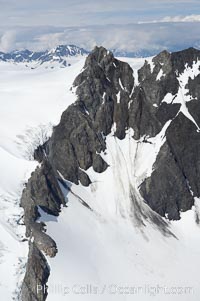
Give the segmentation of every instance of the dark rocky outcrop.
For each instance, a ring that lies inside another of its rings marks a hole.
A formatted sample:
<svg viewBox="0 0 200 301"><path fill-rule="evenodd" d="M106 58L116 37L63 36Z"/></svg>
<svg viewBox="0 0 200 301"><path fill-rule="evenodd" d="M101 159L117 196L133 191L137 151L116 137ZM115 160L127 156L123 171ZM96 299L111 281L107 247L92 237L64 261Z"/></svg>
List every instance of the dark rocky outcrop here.
<svg viewBox="0 0 200 301"><path fill-rule="evenodd" d="M35 222L38 217L38 205L45 211L50 214L57 215L59 214L61 204L65 205L65 201L57 180L59 177L50 164L46 159L39 168L38 166L32 174L22 194L21 201L21 205L24 209L24 219L26 226L27 232L27 236L30 236L32 226Z"/></svg>
<svg viewBox="0 0 200 301"><path fill-rule="evenodd" d="M166 143L161 149L154 166L154 170L150 178L146 179L140 187L140 191L145 200L150 206L154 210L164 217L167 213L169 219L180 219L180 211L185 211L192 208L194 201L194 196L200 196L199 174L200 170L199 159L199 153L200 137L195 124L181 113L178 114L180 104L170 104L162 103L157 107L156 118L164 125L169 119L173 120L166 132ZM192 48L186 50L170 54L165 54L170 60L168 70L170 73L163 78L165 88L162 91L166 91L161 98L171 90L172 95L176 95L179 87L176 77L185 71L186 66L190 67L200 59L200 51ZM200 77L198 76L193 79L189 78L187 87L189 96L198 98L187 103L188 110L198 125L200 125L200 112L198 87L200 82ZM162 53L153 59L154 63L159 63L157 62ZM145 77L144 81L148 80ZM140 84L143 86L143 82Z"/></svg>
<svg viewBox="0 0 200 301"><path fill-rule="evenodd" d="M176 74L180 74L184 72L186 66L191 67L192 67L194 62L197 62L200 58L200 51L197 49L191 47L185 50L177 52L175 52L171 54L173 70Z"/></svg>
<svg viewBox="0 0 200 301"><path fill-rule="evenodd" d="M191 190L195 196L200 196L200 184L199 180L200 176L200 156L199 158L200 150L200 134L197 129L193 122L188 119L181 112L177 117L171 124L167 131L166 135L168 143L176 159L178 165L182 171L184 175L187 180ZM188 105L190 111L196 118L197 123L200 124L200 107L198 101L191 101Z"/></svg>
<svg viewBox="0 0 200 301"><path fill-rule="evenodd" d="M21 300L24 301L43 301L46 299L47 295L47 289L46 285L50 272L46 259L42 253L38 249L35 245L34 243L30 243L29 248L28 262L26 266L26 272L22 287L21 294Z"/></svg>
<svg viewBox="0 0 200 301"><path fill-rule="evenodd" d="M194 203L192 195L191 195L187 181L183 172L177 163L176 158L171 151L168 143L165 143L161 149L156 161L154 165L154 170L151 176L144 181L140 187L140 191L144 199L151 208L162 216L166 216L170 219L176 220L180 218L180 212L181 210L185 211L190 209Z"/></svg>
<svg viewBox="0 0 200 301"><path fill-rule="evenodd" d="M24 210L24 220L26 227L26 233L27 237L30 237L30 247L25 277L22 288L21 295L21 301L42 301L46 299L47 293L45 289L49 274L49 269L44 253L48 256L53 257L57 254L57 247L55 242L49 235L45 233L45 225L37 220L40 216L39 211L39 207L48 213L57 216L59 213L61 204L65 205L65 201L58 182L58 175L47 160L44 160L40 167L36 168L35 172L33 172L22 194L21 205ZM44 290L37 290L38 287L42 287Z"/></svg>
<svg viewBox="0 0 200 301"><path fill-rule="evenodd" d="M135 90L133 94L133 99L131 103L129 115L129 126L134 129L134 138L138 139L142 136L148 136L152 137L159 133L163 126L163 110L165 110L165 121L167 121L176 115L178 108L175 106L168 106L166 110L166 105L161 103L167 93L172 93L173 96L178 92L179 84L174 71L171 56L167 51L164 51L152 59L152 66L146 61L144 65L138 72L138 77L140 84ZM158 76L161 71L162 76L160 77Z"/></svg>
<svg viewBox="0 0 200 301"><path fill-rule="evenodd" d="M114 58L113 54L102 47L98 48L96 47L86 60L84 71L74 80L74 85L77 89L78 102L81 102L89 114L94 126L95 130L105 135L109 135L114 122L116 123L116 135L119 139L123 139L125 136L125 128L127 127L128 117L128 104L130 100L130 96L134 86L134 82L133 71L127 63L121 62Z"/></svg>
<svg viewBox="0 0 200 301"><path fill-rule="evenodd" d="M44 225L41 224L43 223L34 223L32 226L32 230L31 237L33 238L35 246L36 247L41 251L45 253L47 256L51 257L55 257L55 256L57 252L57 247L55 242L50 236L45 233Z"/></svg>
<svg viewBox="0 0 200 301"><path fill-rule="evenodd" d="M189 78L188 85L185 87L189 89L190 93L191 96L195 99L200 99L200 74L192 80L193 79Z"/></svg>

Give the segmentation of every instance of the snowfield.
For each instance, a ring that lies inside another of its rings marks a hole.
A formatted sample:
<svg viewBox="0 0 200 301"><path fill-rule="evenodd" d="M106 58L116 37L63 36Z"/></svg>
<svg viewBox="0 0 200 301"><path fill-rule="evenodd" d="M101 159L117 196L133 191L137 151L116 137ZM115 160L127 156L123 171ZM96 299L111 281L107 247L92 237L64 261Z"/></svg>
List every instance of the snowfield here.
<svg viewBox="0 0 200 301"><path fill-rule="evenodd" d="M0 101L1 105L0 116L0 168L1 172L0 179L0 281L0 292L4 297L4 301L16 300L18 291L18 287L23 279L25 270L25 264L27 260L28 246L28 242L21 242L24 237L25 229L20 218L23 213L19 206L20 198L24 183L28 180L32 171L36 168L38 162L26 160L28 156L33 149L32 144L37 143L37 136L40 135L41 127L51 124L54 125L58 123L62 113L68 105L75 101L75 95L69 90L75 77L83 67L84 59L74 63L73 67L63 68L47 69L43 67L35 69L27 68L24 64L0 63ZM49 135L52 129L48 129Z"/></svg>
<svg viewBox="0 0 200 301"><path fill-rule="evenodd" d="M87 301L91 300L112 301L136 300L141 301L157 300L176 301L198 301L200 293L200 282L199 277L200 263L199 259L200 249L200 228L195 222L195 214L200 211L200 200L196 199L194 209L182 214L181 221L171 222L166 222L155 214L142 200L138 192L138 186L145 177L150 175L157 154L164 141L167 126L152 141L152 145L131 139L132 131L128 131L125 139L121 141L114 137L112 132L107 138L107 151L101 154L110 166L103 174L95 173L91 167L87 172L93 182L88 188L70 183L70 191L63 188L63 192L66 196L68 203L68 207L63 209L58 218L48 215L41 210L41 219L47 223L47 233L56 241L58 248L58 254L54 259L47 258L51 271L48 283L49 289L48 301ZM38 163L27 158L31 151L31 143L37 143L37 135L43 125L47 130L47 136L51 134L51 126L59 122L61 114L76 98L70 88L75 77L83 67L85 58L69 67L49 69L43 68L31 69L22 64L18 65L0 62L0 100L1 104L0 119L0 266L0 292L5 301L16 300L24 273L27 259L28 245L27 241L23 241L25 230L21 218L23 212L19 207L20 197L24 184ZM126 59L121 59L128 62L133 68L138 69L143 63L144 59ZM163 223L160 228L151 220L155 217ZM90 205L91 210L82 205L83 201Z"/></svg>
<svg viewBox="0 0 200 301"><path fill-rule="evenodd" d="M68 199L68 208L63 208L61 215L57 218L53 219L43 212L41 219L47 223L47 232L56 240L58 247L58 253L56 257L48 260L51 270L49 281L49 290L48 301L59 300L81 301L96 300L108 301L113 300L121 301L137 299L142 301L151 300L191 300L195 301L199 300L200 287L198 277L198 273L200 266L198 259L200 250L199 240L200 236L199 226L195 223L195 209L182 214L182 220L169 223L164 226L165 235L161 226L157 227L152 221L151 214L157 216L141 199L137 190L138 185L134 167L140 164L147 164L143 160L151 150L151 146L133 161L137 143L131 138L131 131L128 131L126 139L121 141L111 135L107 139L107 154L103 157L111 166L102 174L95 173L91 167L88 172L93 184L88 188L78 185L72 184L69 191L64 191ZM83 200L94 210L92 211L82 205ZM133 199L131 193L132 189L137 198ZM144 174L145 166L140 169L141 174Z"/></svg>

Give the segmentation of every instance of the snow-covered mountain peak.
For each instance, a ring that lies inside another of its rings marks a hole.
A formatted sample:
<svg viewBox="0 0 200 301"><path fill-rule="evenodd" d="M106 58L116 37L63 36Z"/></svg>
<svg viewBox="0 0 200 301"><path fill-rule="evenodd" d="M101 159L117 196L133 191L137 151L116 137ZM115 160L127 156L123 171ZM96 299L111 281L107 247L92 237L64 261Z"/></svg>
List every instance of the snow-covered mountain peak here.
<svg viewBox="0 0 200 301"><path fill-rule="evenodd" d="M26 49L24 50L17 50L7 53L0 52L0 61L16 63L17 64L24 64L29 67L34 68L42 65L48 68L54 68L55 66L66 67L77 61L82 57L87 55L89 52L84 49L74 45L60 45L52 49L38 52L39 51L31 51Z"/></svg>
<svg viewBox="0 0 200 301"><path fill-rule="evenodd" d="M57 54L61 56L72 56L85 55L89 53L89 52L84 49L74 45L58 45L58 46L52 49L50 49L48 53L50 54L51 53Z"/></svg>

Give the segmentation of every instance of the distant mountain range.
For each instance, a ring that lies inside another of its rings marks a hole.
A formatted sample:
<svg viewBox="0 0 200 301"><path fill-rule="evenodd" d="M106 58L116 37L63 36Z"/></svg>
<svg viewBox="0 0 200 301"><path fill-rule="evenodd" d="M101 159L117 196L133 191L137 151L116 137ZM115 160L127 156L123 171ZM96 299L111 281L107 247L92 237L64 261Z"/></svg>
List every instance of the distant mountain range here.
<svg viewBox="0 0 200 301"><path fill-rule="evenodd" d="M91 52L75 45L58 45L57 47L50 49L42 51L32 51L27 49L23 50L17 50L5 53L0 51L0 61L16 63L23 63L27 65L27 67L35 68L42 65L46 68L53 68L56 66L61 67L65 67L69 66L75 62L82 56L86 56ZM158 53L154 50L142 49L137 51L133 51L116 49L109 49L114 55L116 57L142 58L155 56ZM170 51L174 52L180 50L175 48Z"/></svg>
<svg viewBox="0 0 200 301"><path fill-rule="evenodd" d="M72 64L72 59L75 59L76 57L85 56L91 52L87 50L74 45L60 45L56 47L49 50L39 51L31 51L27 49L23 50L17 50L5 53L6 52L0 52L0 61L18 63L25 63L31 66L36 67L44 64L45 63L51 63L50 66L53 67L56 63L61 67L66 67ZM115 57L147 57L155 55L155 52L143 50L135 52L131 51L122 50L116 49L111 49Z"/></svg>
<svg viewBox="0 0 200 301"><path fill-rule="evenodd" d="M65 67L69 65L68 59L74 57L83 56L88 54L89 52L86 50L82 48L78 47L74 45L60 45L56 47L49 50L42 51L38 52L31 51L27 49L23 50L16 50L8 53L0 52L0 61L8 62L21 63L36 63L37 65L41 65L47 62L58 62L61 67Z"/></svg>

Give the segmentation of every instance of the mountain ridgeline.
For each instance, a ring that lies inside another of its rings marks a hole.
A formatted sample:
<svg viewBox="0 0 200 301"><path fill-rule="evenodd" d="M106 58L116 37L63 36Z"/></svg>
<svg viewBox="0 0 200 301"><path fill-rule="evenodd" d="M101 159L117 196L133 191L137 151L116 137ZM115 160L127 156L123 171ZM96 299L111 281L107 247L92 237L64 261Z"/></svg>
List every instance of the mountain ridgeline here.
<svg viewBox="0 0 200 301"><path fill-rule="evenodd" d="M0 61L7 62L11 62L17 64L24 63L29 64L34 63L40 65L51 62L57 62L63 67L67 67L69 63L68 64L67 58L79 56L84 56L89 55L90 51L75 45L63 45L61 44L56 47L51 49L47 49L42 51L33 51L28 49L16 50L8 52L4 52L0 51ZM111 50L115 57L149 57L155 55L155 51L147 51L143 50L136 52L125 50L115 49Z"/></svg>
<svg viewBox="0 0 200 301"><path fill-rule="evenodd" d="M12 62L17 64L20 63L36 63L39 65L41 65L45 63L53 62L57 62L63 67L69 66L68 65L68 61L66 60L70 57L83 56L88 54L89 52L86 50L77 46L73 45L60 45L56 47L49 50L39 51L31 51L27 49L23 50L17 50L6 53L2 52L0 52L0 61L8 62Z"/></svg>
<svg viewBox="0 0 200 301"><path fill-rule="evenodd" d="M91 167L98 173L103 173L110 167L101 154L106 153L107 149L107 136L113 135L120 140L126 139L127 132L131 129L133 133L131 138L138 145L153 147L159 139L160 146L157 150L155 160L152 164L152 172L141 178L137 188L142 199L157 215L172 220L179 220L182 212L190 210L195 202L195 198L200 197L200 131L200 89L200 51L193 48L174 53L162 52L153 58L151 62L146 61L144 65L138 72L138 77L134 76L133 70L127 63L117 60L111 52L102 47L96 47L87 57L82 71L76 78L73 85L76 89L77 101L68 107L63 113L59 124L54 127L52 137L43 145L39 146L35 153L35 158L41 163L29 180L22 194L21 205L24 210L24 219L27 231L27 236L35 238L30 243L29 257L22 289L22 301L43 301L46 297L46 291L36 295L35 289L38 284L45 285L49 275L49 269L43 252L50 256L55 256L57 251L56 243L44 231L44 224L36 222L39 216L39 207L48 213L54 215L59 215L61 206L66 204L61 188L61 184L66 186L64 179L73 183L88 186L92 183L87 171Z"/></svg>

